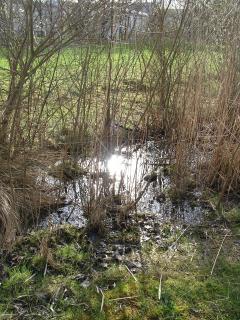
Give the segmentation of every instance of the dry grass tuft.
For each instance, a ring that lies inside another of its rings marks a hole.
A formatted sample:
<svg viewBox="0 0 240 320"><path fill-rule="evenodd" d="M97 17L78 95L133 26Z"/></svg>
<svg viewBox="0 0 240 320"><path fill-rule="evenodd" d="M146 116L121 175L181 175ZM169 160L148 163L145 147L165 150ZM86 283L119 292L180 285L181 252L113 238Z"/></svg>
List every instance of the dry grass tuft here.
<svg viewBox="0 0 240 320"><path fill-rule="evenodd" d="M1 202L0 209L0 243L3 243L6 247L10 245L15 239L16 234L19 228L19 219L18 214L16 210L15 204L11 195L6 185L1 184L0 187L0 204Z"/></svg>
<svg viewBox="0 0 240 320"><path fill-rule="evenodd" d="M240 187L240 145L236 143L229 143L228 141L224 141L222 144L217 146L212 157L210 164L210 173L208 181L213 186L224 193L239 193Z"/></svg>
<svg viewBox="0 0 240 320"><path fill-rule="evenodd" d="M0 178L1 182L0 189L0 201L1 205L0 212L0 230L1 232L0 243L11 243L19 232L26 229L30 224L36 222L41 214L47 212L52 208L56 207L63 201L58 197L59 189L51 187L46 183L39 180L39 170L35 167L19 159L14 159L13 162L1 160L0 173Z"/></svg>

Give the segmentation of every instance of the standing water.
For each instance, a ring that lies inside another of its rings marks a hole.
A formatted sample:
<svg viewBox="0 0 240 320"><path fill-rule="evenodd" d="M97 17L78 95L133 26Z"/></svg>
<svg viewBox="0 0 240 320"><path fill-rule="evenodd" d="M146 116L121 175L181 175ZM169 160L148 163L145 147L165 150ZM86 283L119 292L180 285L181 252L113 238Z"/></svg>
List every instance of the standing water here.
<svg viewBox="0 0 240 320"><path fill-rule="evenodd" d="M159 222L165 222L195 224L200 223L203 218L203 209L200 202L201 192L193 191L192 196L195 200L193 205L192 199L174 203L168 195L171 185L171 180L169 174L170 161L167 154L164 149L159 149L155 143L150 141L143 146L134 145L126 148L116 149L108 158L102 159L79 159L78 164L86 170L87 174L66 183L62 193L66 199L66 205L51 213L42 221L40 225L45 226L51 224L58 224L69 223L79 227L85 226L87 221L84 215L84 207L91 196L97 197L98 193L102 192L101 188L106 183L110 195L118 195L122 203L136 200L142 191L142 195L136 204L136 211L139 215L144 214ZM61 182L49 176L49 182L56 184L60 184ZM105 191L104 196L107 196Z"/></svg>

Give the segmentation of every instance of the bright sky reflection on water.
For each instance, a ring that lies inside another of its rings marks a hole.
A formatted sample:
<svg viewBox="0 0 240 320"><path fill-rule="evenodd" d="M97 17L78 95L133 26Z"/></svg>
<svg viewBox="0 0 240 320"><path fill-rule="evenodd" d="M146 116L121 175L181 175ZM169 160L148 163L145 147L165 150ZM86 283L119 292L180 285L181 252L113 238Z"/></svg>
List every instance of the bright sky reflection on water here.
<svg viewBox="0 0 240 320"><path fill-rule="evenodd" d="M136 184L139 184L143 178L143 174L144 174L143 170L144 166L143 165L143 161L141 156L138 152L131 154L131 157L127 157L126 155L118 154L112 154L110 158L108 159L107 164L107 169L111 177L114 178L117 183L121 181L122 180L127 188L127 189L131 189L136 187Z"/></svg>
<svg viewBox="0 0 240 320"><path fill-rule="evenodd" d="M89 175L78 178L67 185L67 192L66 199L70 204L51 214L47 219L42 222L42 225L48 225L48 220L55 224L61 223L64 221L82 227L86 221L83 212L82 207L89 195L90 190L96 192L96 197L98 196L98 192L102 192L102 183L106 183L110 191L121 194L124 201L130 201L135 200L141 190L143 190L146 183L146 176L150 174L154 170L156 162L160 159L167 161L165 151L157 148L154 143L148 142L145 146L137 147L116 149L107 159L87 159L79 163L88 170ZM171 182L167 173L164 173L163 167L159 166L157 170L158 175L158 179L149 185L137 205L138 212L153 214L157 221L165 220L164 221L180 219L190 223L197 223L201 221L203 215L203 211L201 205L197 205L192 208L191 204L186 200L183 204L175 205L169 197L162 196L168 194L165 191L171 186ZM48 181L57 183L56 179L50 177Z"/></svg>
<svg viewBox="0 0 240 320"><path fill-rule="evenodd" d="M116 176L116 178L121 178L121 174L123 174L125 170L126 164L125 162L124 164L124 159L121 155L113 154L109 159L107 162L107 168L111 176Z"/></svg>

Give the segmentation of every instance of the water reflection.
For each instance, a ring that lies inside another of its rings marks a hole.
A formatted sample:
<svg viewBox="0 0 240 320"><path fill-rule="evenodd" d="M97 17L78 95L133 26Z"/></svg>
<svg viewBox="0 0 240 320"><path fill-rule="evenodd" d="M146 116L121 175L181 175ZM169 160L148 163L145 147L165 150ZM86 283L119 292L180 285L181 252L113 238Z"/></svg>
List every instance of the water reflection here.
<svg viewBox="0 0 240 320"><path fill-rule="evenodd" d="M88 175L79 178L67 185L67 201L72 203L51 214L43 223L45 225L50 222L56 224L68 222L79 227L86 223L83 213L83 207L93 194L96 198L102 190L102 185L107 184L108 189L121 194L128 194L133 201L146 184L144 177L150 174L156 167L156 163L162 162L157 169L157 179L150 184L137 205L137 211L151 214L158 221L184 221L188 223L200 223L204 212L199 204L192 207L190 201L186 201L180 204L173 204L171 200L166 196L167 190L171 185L170 177L168 176L167 171L163 165L165 160L165 165L168 164L165 150L156 147L154 143L151 142L143 146L137 148L134 146L125 149L117 150L107 159L90 159L84 160L80 159L79 162L88 171Z"/></svg>
<svg viewBox="0 0 240 320"><path fill-rule="evenodd" d="M107 161L107 169L109 176L113 179L115 186L113 186L117 189L119 188L119 184L122 184L122 187L126 190L133 196L135 196L136 192L139 191L142 186L143 182L143 178L147 171L147 167L146 165L148 160L147 157L142 157L138 151L136 151L130 155L126 153L121 154L117 153L118 154L112 154L110 158Z"/></svg>

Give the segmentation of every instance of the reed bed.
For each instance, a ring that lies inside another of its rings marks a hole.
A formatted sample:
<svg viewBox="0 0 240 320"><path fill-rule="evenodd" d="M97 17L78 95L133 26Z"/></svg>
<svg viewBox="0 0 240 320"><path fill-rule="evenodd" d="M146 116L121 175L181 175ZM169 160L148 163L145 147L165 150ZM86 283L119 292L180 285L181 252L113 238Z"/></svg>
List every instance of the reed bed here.
<svg viewBox="0 0 240 320"><path fill-rule="evenodd" d="M98 11L90 6L85 8L86 24L78 25L79 19L69 6L64 17L57 17L58 30L53 28L45 38L34 38L33 1L29 1L29 6L24 7L27 24L20 30L25 37L20 40L15 29L1 29L1 46L0 75L2 80L0 88L1 122L0 126L1 156L0 174L2 181L1 192L5 206L0 214L6 240L19 225L23 212L28 212L27 217L33 216L43 208L58 204L59 200L46 184L40 188L38 182L39 168L46 170L54 163L53 159L77 161L81 158L100 159L108 157L114 148L143 142L150 137L156 140L163 139L169 150L174 184L178 193L184 193L191 184L216 190L223 198L230 194L239 197L240 158L239 141L240 131L238 33L236 21L240 16L233 2L216 10L212 19L206 14L215 8L200 7L195 1L188 1L173 11L170 0L166 6L162 0L153 5L148 27L145 32L136 33L134 39L114 39L113 26L117 18L113 1L104 7L101 1L96 3ZM104 200L109 184L100 177L96 183L98 187L86 205L94 229L104 219ZM94 21L100 21L107 12L109 16L109 39L103 39L98 31L93 38ZM3 21L11 21L11 16L6 15L2 14ZM216 22L216 16L221 18L214 30L211 25ZM29 161L33 153L36 160L34 164ZM196 23L196 16L206 24ZM86 187L91 190L91 182Z"/></svg>

